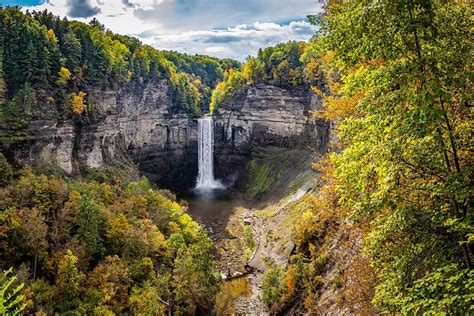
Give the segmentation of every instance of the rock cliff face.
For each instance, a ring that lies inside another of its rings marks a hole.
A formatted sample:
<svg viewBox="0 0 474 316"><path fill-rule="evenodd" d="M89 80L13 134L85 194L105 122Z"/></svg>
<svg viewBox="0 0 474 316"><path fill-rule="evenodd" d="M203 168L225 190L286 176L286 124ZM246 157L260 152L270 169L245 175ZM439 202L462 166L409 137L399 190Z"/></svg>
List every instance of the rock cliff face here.
<svg viewBox="0 0 474 316"><path fill-rule="evenodd" d="M166 81L144 84L131 83L120 88L95 91L90 94L95 115L80 120L62 119L55 111L44 113L31 121L28 128L29 140L11 145L1 144L1 150L12 160L19 164L32 165L40 158L57 163L68 174L79 174L88 168L99 168L112 163L118 163L131 158L139 167L142 173L161 186L178 191L193 187L197 174L197 121L184 114L172 114L172 104L169 86ZM215 170L218 177L224 179L235 173L250 158L253 146L274 146L286 148L308 147L320 150L324 148L328 139L329 125L323 121L311 122L305 120L311 110L317 109L321 104L317 96L302 89L287 90L273 86L260 84L255 86L242 89L221 109L215 120Z"/></svg>
<svg viewBox="0 0 474 316"><path fill-rule="evenodd" d="M321 108L321 98L305 89L286 89L264 84L258 84L241 90L220 110L216 118L215 138L216 164L216 170L219 176L226 177L240 170L251 154L253 148L260 146L272 146L286 148L307 148L320 151L324 150L329 140L329 123L322 120L309 120L310 112Z"/></svg>
<svg viewBox="0 0 474 316"><path fill-rule="evenodd" d="M194 158L197 154L197 122L185 115L172 115L170 90L166 81L144 84L133 83L116 89L91 92L95 115L79 120L61 120L56 113L49 113L31 121L28 128L29 139L25 142L8 146L3 143L3 149L14 161L20 164L32 165L40 158L55 162L68 174L78 174L86 168L99 168L111 163L119 163L129 158L137 163L142 173L163 186L175 189L179 187L190 187L197 172L197 166Z"/></svg>

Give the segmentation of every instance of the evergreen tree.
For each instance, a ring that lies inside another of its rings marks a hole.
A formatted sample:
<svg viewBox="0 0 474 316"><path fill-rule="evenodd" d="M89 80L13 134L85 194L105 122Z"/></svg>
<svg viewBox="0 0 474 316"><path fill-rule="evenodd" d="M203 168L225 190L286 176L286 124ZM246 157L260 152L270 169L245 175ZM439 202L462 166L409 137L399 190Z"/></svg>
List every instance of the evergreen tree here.
<svg viewBox="0 0 474 316"><path fill-rule="evenodd" d="M76 70L80 65L81 60L82 48L80 41L72 30L70 30L64 35L63 40L62 51L66 59L66 67L72 70Z"/></svg>

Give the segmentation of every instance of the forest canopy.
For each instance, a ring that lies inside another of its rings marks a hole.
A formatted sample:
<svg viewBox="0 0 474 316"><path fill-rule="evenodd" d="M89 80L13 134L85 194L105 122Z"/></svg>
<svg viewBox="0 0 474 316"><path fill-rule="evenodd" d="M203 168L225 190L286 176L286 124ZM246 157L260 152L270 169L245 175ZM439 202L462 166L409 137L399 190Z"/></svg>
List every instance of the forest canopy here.
<svg viewBox="0 0 474 316"><path fill-rule="evenodd" d="M211 101L209 107L211 113L217 112L218 108L222 106L227 101L241 88L248 85L254 85L260 83L265 83L275 85L283 88L308 87L308 84L316 82L314 76L311 72L305 71L306 64L301 58L307 44L303 42L289 41L291 42L285 43L259 50L256 57L249 56L246 62L241 66L239 70L232 68L225 72L223 81L216 86L212 93Z"/></svg>
<svg viewBox="0 0 474 316"><path fill-rule="evenodd" d="M287 269L273 268L264 277L264 293L273 312L285 311L298 297L305 310L315 310L323 283L323 276L336 260L330 256L336 238L347 239L347 250L361 248L360 252L338 270L333 280L334 289L338 289L338 304L355 314L472 314L474 295L474 208L473 95L472 41L473 7L468 1L441 0L397 1L346 0L326 2L324 13L310 19L319 29L301 58L307 63L306 69L320 69L324 75L326 90L313 85L313 90L322 98L324 107L316 116L333 122L335 135L334 150L317 168L325 173L321 180L321 192L303 202L309 209L294 231L297 249Z"/></svg>
<svg viewBox="0 0 474 316"><path fill-rule="evenodd" d="M324 13L308 18L318 31L308 43L293 41L260 50L242 65L235 61L156 50L133 38L110 33L96 19L87 24L61 19L47 12L22 13L17 7L2 10L0 77L0 126L22 131L34 114L55 106L63 116L76 118L91 114L91 89L162 80L168 82L175 112L199 116L204 109L216 115L237 92L260 84L311 91L323 107L306 119L322 119L331 122L332 143L324 158L313 166L318 172L317 184L292 206L302 210L302 217L292 219L294 248L286 266L268 263L262 282L262 298L272 314L281 314L293 309L310 313L321 311L320 300L323 290L334 295L334 305L352 314L473 314L474 310L474 143L472 44L474 25L472 4L462 0L420 0L406 1L336 0L324 2ZM12 281L14 295L21 295L27 312L99 314L161 314L167 311L188 314L208 312L211 308L220 282L213 260L212 243L204 230L185 213L185 209L170 192L152 188L145 178L130 180L103 175L80 181L45 172L12 168L0 153L0 267L13 267L18 280ZM344 252L343 264L337 265L336 251ZM9 281L10 270L3 277Z"/></svg>
<svg viewBox="0 0 474 316"><path fill-rule="evenodd" d="M46 175L27 169L1 174L0 203L0 267L15 267L18 282L25 284L22 293L26 313L67 314L164 314L168 311L191 314L210 310L221 279L215 268L212 244L204 229L191 219L168 191L154 190L146 179L131 181L110 168L103 173L92 173L88 181L73 181L58 174ZM3 170L12 170L4 158L0 153L0 165ZM2 297L1 306L5 303Z"/></svg>
<svg viewBox="0 0 474 316"><path fill-rule="evenodd" d="M2 112L1 121L6 121L19 113L25 120L35 113L54 108L64 115L71 115L71 111L64 105L73 103L74 95L84 95L84 104L93 103L90 92L94 90L131 83L141 84L152 81L166 80L170 86L175 112L183 112L198 116L202 109L207 111L211 91L218 82L223 79L224 72L240 65L237 61L227 59L221 60L201 55L190 56L170 51L160 51L141 43L137 38L115 34L108 30L98 20L93 19L87 24L60 18L47 11L22 13L18 7L1 8L0 48L2 59L2 72L0 80L0 92L2 100L6 100L8 104ZM94 104L89 104L90 110L86 107L84 114L92 111ZM77 111L73 110L74 114L82 114Z"/></svg>

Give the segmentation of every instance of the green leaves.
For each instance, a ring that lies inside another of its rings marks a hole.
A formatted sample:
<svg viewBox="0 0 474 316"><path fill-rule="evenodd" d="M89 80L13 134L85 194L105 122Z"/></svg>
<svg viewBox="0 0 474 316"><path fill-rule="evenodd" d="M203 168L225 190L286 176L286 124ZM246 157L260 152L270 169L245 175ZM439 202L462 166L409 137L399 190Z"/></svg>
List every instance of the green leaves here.
<svg viewBox="0 0 474 316"><path fill-rule="evenodd" d="M0 315L18 315L25 309L26 305L23 301L25 300L25 296L20 293L24 286L23 282L15 287L14 284L17 279L15 275L11 276L12 272L12 268L4 271L0 278Z"/></svg>
<svg viewBox="0 0 474 316"><path fill-rule="evenodd" d="M472 143L468 135L474 121L472 111L465 106L470 93L463 87L472 77L472 66L468 61L472 52L469 35L472 31L472 9L466 2L452 1L363 1L329 2L324 13L317 18L320 28L318 32L319 38L312 49L316 51L335 51L334 58L329 61L341 74L341 85L331 92L338 96L326 99L326 108L334 113L348 113L338 120L338 136L345 145L342 151L331 155L331 161L335 168L335 177L341 182L339 203L351 210L351 218L370 223L370 231L365 239L365 252L369 254L377 273L378 281L374 302L378 307L387 312L418 313L434 313L443 311L442 306L453 313L467 312L471 297L450 292L465 287L472 264L473 253L467 242L473 231L473 211L471 206L474 189L471 181L473 164ZM344 100L358 94L364 96L356 100L356 112L344 112ZM458 279L449 279L446 274L455 274Z"/></svg>
<svg viewBox="0 0 474 316"><path fill-rule="evenodd" d="M463 269L455 264L449 264L439 268L432 272L417 280L413 286L407 289L407 295L401 299L402 313L406 314L415 313L421 313L429 315L437 315L441 313L453 314L457 313L462 314L469 314L473 312L474 304L474 271L471 269Z"/></svg>
<svg viewBox="0 0 474 316"><path fill-rule="evenodd" d="M142 44L138 39L112 33L96 23L86 24L57 17L46 11L22 13L17 7L2 8L1 56L3 55L0 80L0 100L10 101L15 98L20 98L26 84L30 86L37 98L33 103L38 107L33 114L41 114L46 107L49 111L52 103L62 110L66 95L83 91L89 95L94 90L105 88L115 88L117 84L126 84L132 81L139 84L146 82L164 80L168 82L172 93L173 111L199 116L201 109L207 109L212 88L223 79L224 72L239 66L239 62L232 60L220 60L206 56L190 56L174 52L163 52Z"/></svg>

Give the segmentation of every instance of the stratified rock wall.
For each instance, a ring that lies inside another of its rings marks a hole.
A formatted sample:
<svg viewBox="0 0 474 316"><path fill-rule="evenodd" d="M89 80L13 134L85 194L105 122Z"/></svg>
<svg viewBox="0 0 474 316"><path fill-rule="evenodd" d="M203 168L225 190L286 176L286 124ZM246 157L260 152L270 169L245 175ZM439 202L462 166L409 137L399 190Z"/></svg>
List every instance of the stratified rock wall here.
<svg viewBox="0 0 474 316"><path fill-rule="evenodd" d="M321 99L315 94L304 88L292 89L285 89L270 85L258 84L254 86L242 89L220 109L216 119L215 135L216 139L216 154L217 158L216 169L220 176L227 176L240 169L251 154L254 147L263 146L272 146L286 148L307 148L319 151L324 151L329 140L329 123L322 120L315 120L311 118L311 112L321 108Z"/></svg>
<svg viewBox="0 0 474 316"><path fill-rule="evenodd" d="M119 88L93 91L89 96L89 114L73 119L62 119L59 113L51 111L40 114L30 121L28 128L28 140L12 144L0 144L1 150L11 160L20 165L33 165L41 158L56 163L68 174L80 174L89 168L99 168L129 159L137 163L142 173L161 186L178 191L190 188L194 185L197 174L197 121L185 114L172 114L172 102L168 82L164 80L141 84L132 82ZM216 175L224 180L241 168L250 157L254 146L270 146L286 148L310 148L320 151L324 149L329 138L329 123L322 121L309 121L310 112L320 107L320 98L304 88L288 90L265 84L242 88L219 112L215 119L215 139Z"/></svg>
<svg viewBox="0 0 474 316"><path fill-rule="evenodd" d="M197 154L197 138L196 121L184 114L172 115L170 90L167 82L165 80L145 84L131 83L116 89L93 91L90 95L90 111L93 115L82 115L81 118L62 120L57 113L49 113L32 120L28 126L28 141L10 145L2 144L2 151L6 151L17 164L32 165L41 158L57 163L67 174L79 174L87 168L100 168L108 164L122 162L124 158L130 158L138 164L142 172L153 180L168 188L189 187L193 185L192 180L197 174L197 167L194 158Z"/></svg>

